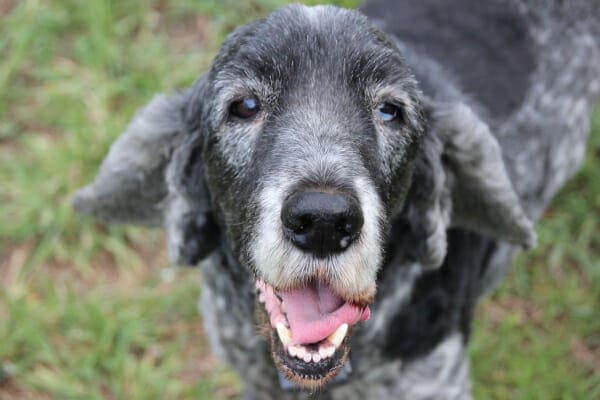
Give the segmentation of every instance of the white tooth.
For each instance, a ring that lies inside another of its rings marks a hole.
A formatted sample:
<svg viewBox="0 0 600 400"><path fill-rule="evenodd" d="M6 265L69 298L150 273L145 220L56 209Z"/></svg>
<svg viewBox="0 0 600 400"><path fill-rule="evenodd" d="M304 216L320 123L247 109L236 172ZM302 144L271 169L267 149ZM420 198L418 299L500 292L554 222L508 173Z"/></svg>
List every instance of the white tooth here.
<svg viewBox="0 0 600 400"><path fill-rule="evenodd" d="M286 313L286 310L285 303L282 301L280 305L280 308L282 313Z"/></svg>
<svg viewBox="0 0 600 400"><path fill-rule="evenodd" d="M303 360L307 353L304 347L302 346L297 346L296 349L296 357Z"/></svg>
<svg viewBox="0 0 600 400"><path fill-rule="evenodd" d="M304 361L307 362L311 362L312 357L310 353L306 353L303 358Z"/></svg>
<svg viewBox="0 0 600 400"><path fill-rule="evenodd" d="M265 295L261 292L259 295L258 300L259 298L259 302L264 303L265 303Z"/></svg>
<svg viewBox="0 0 600 400"><path fill-rule="evenodd" d="M334 355L336 349L334 348L336 347L329 347L327 350L327 357L329 357L333 356L333 353Z"/></svg>
<svg viewBox="0 0 600 400"><path fill-rule="evenodd" d="M278 314L276 315L272 315L271 317L272 321L272 325L278 326L276 325L281 324L284 325L287 329L287 321L283 315L282 314Z"/></svg>
<svg viewBox="0 0 600 400"><path fill-rule="evenodd" d="M328 338L334 346L336 348L340 346L345 337L348 330L348 326L345 322L344 324L340 325L335 332L331 334Z"/></svg>
<svg viewBox="0 0 600 400"><path fill-rule="evenodd" d="M319 354L321 358L322 360L331 356L335 350L336 349L332 346L321 344L319 348Z"/></svg>
<svg viewBox="0 0 600 400"><path fill-rule="evenodd" d="M320 345L318 351L318 352L321 357L322 358L326 358L326 348L322 345Z"/></svg>
<svg viewBox="0 0 600 400"><path fill-rule="evenodd" d="M291 333L288 328L286 328L284 324L280 322L276 324L276 329L279 337L284 346L287 346L291 341Z"/></svg>
<svg viewBox="0 0 600 400"><path fill-rule="evenodd" d="M298 348L295 346L289 346L288 349L288 353L293 357L297 356L297 354Z"/></svg>
<svg viewBox="0 0 600 400"><path fill-rule="evenodd" d="M314 362L319 362L321 360L321 356L317 353L314 353L312 356L313 363Z"/></svg>

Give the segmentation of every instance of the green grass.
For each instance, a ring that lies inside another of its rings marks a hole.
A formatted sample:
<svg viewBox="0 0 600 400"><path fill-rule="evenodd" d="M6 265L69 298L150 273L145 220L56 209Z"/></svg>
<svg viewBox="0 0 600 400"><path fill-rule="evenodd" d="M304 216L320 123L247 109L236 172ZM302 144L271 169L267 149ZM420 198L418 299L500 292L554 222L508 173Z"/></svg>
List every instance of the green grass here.
<svg viewBox="0 0 600 400"><path fill-rule="evenodd" d="M537 399L541 398L558 399L597 399L600 394L600 380L598 376L598 332L597 311L598 297L584 293L572 293L579 290L577 278L570 276L564 278L542 277L543 272L534 274L539 281L529 286L532 293L521 293L511 285L519 278L511 277L499 292L480 309L476 333L472 346L476 399Z"/></svg>
<svg viewBox="0 0 600 400"><path fill-rule="evenodd" d="M163 237L159 232L127 227L107 227L74 215L68 201L74 190L91 180L108 148L135 111L156 93L189 85L207 66L227 31L285 4L284 0L216 1L25 0L0 3L0 222L0 399L139 399L168 398L221 399L234 397L240 392L237 378L208 353L196 308L198 289L195 271L180 270L172 281L164 253ZM600 226L600 112L596 114L587 160L580 174L562 191L539 226L540 245L536 251L520 257L502 287L480 307L472 345L474 386L477 399L598 399L600 395ZM356 0L339 0L336 4L354 7Z"/></svg>
<svg viewBox="0 0 600 400"><path fill-rule="evenodd" d="M502 286L479 310L475 336L472 345L476 399L582 399L597 400L600 396L600 127L600 112L596 111L592 121L593 131L589 143L586 160L580 172L559 194L537 228L540 244L536 250L520 256Z"/></svg>

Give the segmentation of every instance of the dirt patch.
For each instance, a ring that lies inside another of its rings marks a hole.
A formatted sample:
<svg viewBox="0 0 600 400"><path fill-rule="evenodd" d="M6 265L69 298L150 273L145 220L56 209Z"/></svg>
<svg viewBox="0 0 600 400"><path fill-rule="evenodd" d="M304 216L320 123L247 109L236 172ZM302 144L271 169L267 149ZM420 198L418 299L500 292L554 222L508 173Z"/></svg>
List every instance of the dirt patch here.
<svg viewBox="0 0 600 400"><path fill-rule="evenodd" d="M182 52L190 50L207 44L211 42L211 22L209 17L201 14L181 16L175 18L167 18L162 29L165 31L169 38L169 45L173 47L175 51Z"/></svg>
<svg viewBox="0 0 600 400"><path fill-rule="evenodd" d="M195 323L189 324L185 327L189 336L187 341L184 360L185 366L178 375L179 379L188 384L192 384L196 382L201 378L210 374L218 364L217 359L211 354L206 345L206 341L200 319L199 317Z"/></svg>
<svg viewBox="0 0 600 400"><path fill-rule="evenodd" d="M17 400L15 399L24 400L49 400L53 399L48 395L40 392L38 392L27 390L19 386L15 380L11 379L8 379L4 381L0 381L0 400Z"/></svg>
<svg viewBox="0 0 600 400"><path fill-rule="evenodd" d="M133 261L128 261L127 265L123 265L114 255L107 251L99 251L93 258L88 266L82 266L74 265L72 261L51 260L43 267L52 275L55 285L61 285L82 294L99 287L110 287L110 292L129 292L134 288L142 286L150 276L155 275L158 268L168 264L165 246L161 239L150 235L144 242L133 242L128 244L131 250L132 256L139 260Z"/></svg>
<svg viewBox="0 0 600 400"><path fill-rule="evenodd" d="M22 287L19 287L19 277L24 266L28 258L33 245L29 243L19 245L6 247L0 249L0 295L5 290L9 293L19 292ZM0 324L9 319L10 313L7 303L0 296ZM3 384L3 368L0 364L0 400L2 400Z"/></svg>
<svg viewBox="0 0 600 400"><path fill-rule="evenodd" d="M9 14L12 10L16 4L16 0L0 0L0 18L5 16Z"/></svg>
<svg viewBox="0 0 600 400"><path fill-rule="evenodd" d="M8 137L0 137L0 153L9 154L13 155L23 150L22 149L22 148L16 140L16 137L10 136Z"/></svg>
<svg viewBox="0 0 600 400"><path fill-rule="evenodd" d="M507 317L516 315L518 324L523 326L533 323L539 325L544 324L544 313L542 307L532 302L520 297L513 296L494 301L491 300L484 302L480 312L489 320L494 328L500 325Z"/></svg>
<svg viewBox="0 0 600 400"><path fill-rule="evenodd" d="M28 274L23 277L23 271L36 247L33 239L21 244L8 245L0 249L0 288L14 288L26 281L31 282L50 277L57 289L64 289L73 290L79 294L84 294L95 288L102 287L110 287L110 291L121 292L130 292L132 288L139 287L152 276L156 275L158 269L168 265L166 250L163 238L155 234L148 234L145 241L139 240L128 244L131 249L132 258L137 258L136 262L127 260L127 265L123 265L114 255L107 251L98 251L88 265L76 265L74 260L62 260L52 259L37 268L43 269L43 274Z"/></svg>
<svg viewBox="0 0 600 400"><path fill-rule="evenodd" d="M5 248L0 251L0 271L3 271L0 275L0 287L8 288L16 285L22 269L23 269L33 247L33 243L30 241L23 244Z"/></svg>
<svg viewBox="0 0 600 400"><path fill-rule="evenodd" d="M590 369L594 375L600 374L600 343L592 343L592 340L576 339L571 343L570 350L573 357L577 363Z"/></svg>

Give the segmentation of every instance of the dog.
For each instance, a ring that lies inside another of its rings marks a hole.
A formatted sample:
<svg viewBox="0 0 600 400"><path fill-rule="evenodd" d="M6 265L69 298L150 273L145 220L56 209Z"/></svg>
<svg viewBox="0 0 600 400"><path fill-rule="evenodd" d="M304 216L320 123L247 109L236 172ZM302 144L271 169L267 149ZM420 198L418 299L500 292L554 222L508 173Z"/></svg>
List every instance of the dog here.
<svg viewBox="0 0 600 400"><path fill-rule="evenodd" d="M444 1L397 2L390 0L369 0L358 12L329 6L289 5L262 19L239 28L228 36L210 67L190 88L172 95L158 95L139 112L111 148L94 182L74 195L75 210L106 221L163 226L167 233L169 255L174 264L201 265L203 279L200 307L213 350L238 371L244 383L244 399L297 399L315 396L331 399L470 399L469 363L465 354L476 301L498 283L517 250L536 246L534 224L554 195L581 163L589 127L589 116L600 91L600 6L595 2L542 0Z"/></svg>

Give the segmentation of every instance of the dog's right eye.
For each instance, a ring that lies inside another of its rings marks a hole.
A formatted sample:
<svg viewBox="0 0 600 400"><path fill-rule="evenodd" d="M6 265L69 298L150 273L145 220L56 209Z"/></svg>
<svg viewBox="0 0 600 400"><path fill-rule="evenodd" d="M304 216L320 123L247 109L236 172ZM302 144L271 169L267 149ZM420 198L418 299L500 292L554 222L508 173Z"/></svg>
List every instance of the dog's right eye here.
<svg viewBox="0 0 600 400"><path fill-rule="evenodd" d="M391 122L402 118L402 113L401 109L397 106L391 103L383 102L378 105L376 111L377 109L377 114L379 118L385 122Z"/></svg>
<svg viewBox="0 0 600 400"><path fill-rule="evenodd" d="M230 107L230 114L236 117L243 119L248 119L254 117L260 110L260 106L258 101L255 97L249 96L233 102Z"/></svg>

